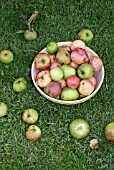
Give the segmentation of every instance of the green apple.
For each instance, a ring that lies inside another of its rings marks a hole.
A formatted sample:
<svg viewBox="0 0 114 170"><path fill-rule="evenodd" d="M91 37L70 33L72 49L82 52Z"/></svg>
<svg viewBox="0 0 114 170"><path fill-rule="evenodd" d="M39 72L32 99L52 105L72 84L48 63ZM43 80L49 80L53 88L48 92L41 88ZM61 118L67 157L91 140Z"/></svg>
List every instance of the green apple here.
<svg viewBox="0 0 114 170"><path fill-rule="evenodd" d="M7 106L4 102L0 102L0 117L1 117L5 115L6 115L7 111L8 111L8 107Z"/></svg>
<svg viewBox="0 0 114 170"><path fill-rule="evenodd" d="M24 33L24 38L29 41L32 41L36 39L37 37L37 32L33 30L26 30Z"/></svg>
<svg viewBox="0 0 114 170"><path fill-rule="evenodd" d="M61 68L60 67L56 67L52 69L51 68L50 73L52 80L56 81L60 81L63 77L63 72Z"/></svg>
<svg viewBox="0 0 114 170"><path fill-rule="evenodd" d="M9 50L2 50L0 53L0 62L5 63L11 63L13 61L14 57L13 53Z"/></svg>
<svg viewBox="0 0 114 170"><path fill-rule="evenodd" d="M76 71L72 66L68 65L63 65L61 68L63 72L63 76L65 80L66 79L71 76L75 76L76 75Z"/></svg>
<svg viewBox="0 0 114 170"><path fill-rule="evenodd" d="M28 123L26 124L31 124L35 123L38 119L38 113L35 109L31 108L27 108L29 109L25 109L22 114L22 118L23 122Z"/></svg>
<svg viewBox="0 0 114 170"><path fill-rule="evenodd" d="M81 118L77 119L76 119L71 122L69 127L71 135L75 138L78 139L82 139L89 135L90 131L90 127L88 123L88 122L83 119L79 119Z"/></svg>
<svg viewBox="0 0 114 170"><path fill-rule="evenodd" d="M20 77L16 79L15 80L13 83L13 89L17 92L21 92L27 89L28 82L27 81L24 77Z"/></svg>
<svg viewBox="0 0 114 170"><path fill-rule="evenodd" d="M35 142L36 141L40 138L42 133L40 128L38 126L34 125L30 125L26 130L26 138L31 141Z"/></svg>
<svg viewBox="0 0 114 170"><path fill-rule="evenodd" d="M93 69L91 65L92 64L85 63L83 64L82 65L78 67L77 72L77 73L79 77L79 78L84 79L88 79L92 77L93 75Z"/></svg>
<svg viewBox="0 0 114 170"><path fill-rule="evenodd" d="M114 121L110 123L105 127L105 133L107 140L112 141L110 142L114 142Z"/></svg>
<svg viewBox="0 0 114 170"><path fill-rule="evenodd" d="M60 93L60 98L63 100L68 101L77 100L79 97L79 93L77 89L70 88L68 87L64 87L62 90L61 95Z"/></svg>
<svg viewBox="0 0 114 170"><path fill-rule="evenodd" d="M91 41L93 38L93 34L91 30L89 29L82 29L78 34L78 38L83 41L87 43Z"/></svg>
<svg viewBox="0 0 114 170"><path fill-rule="evenodd" d="M46 47L47 52L50 54L56 53L58 49L58 44L55 42L50 42Z"/></svg>

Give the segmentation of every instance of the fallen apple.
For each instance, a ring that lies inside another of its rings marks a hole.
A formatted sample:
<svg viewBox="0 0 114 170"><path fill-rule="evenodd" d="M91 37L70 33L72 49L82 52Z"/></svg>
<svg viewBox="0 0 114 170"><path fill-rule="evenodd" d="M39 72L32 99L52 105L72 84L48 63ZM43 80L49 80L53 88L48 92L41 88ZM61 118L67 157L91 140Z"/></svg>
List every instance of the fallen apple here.
<svg viewBox="0 0 114 170"><path fill-rule="evenodd" d="M82 29L78 34L78 38L83 41L87 43L91 41L93 38L93 34L91 30L89 29Z"/></svg>
<svg viewBox="0 0 114 170"><path fill-rule="evenodd" d="M75 138L78 139L82 139L88 136L90 132L90 127L88 123L88 122L83 119L76 119L71 122L69 127L71 135Z"/></svg>
<svg viewBox="0 0 114 170"><path fill-rule="evenodd" d="M13 83L13 87L14 91L19 92L21 92L27 89L28 82L27 81L24 77L19 77L18 79L17 77Z"/></svg>
<svg viewBox="0 0 114 170"><path fill-rule="evenodd" d="M112 122L108 124L105 128L105 133L107 140L112 141L110 142L114 142L114 122Z"/></svg>
<svg viewBox="0 0 114 170"><path fill-rule="evenodd" d="M35 123L38 119L38 113L35 109L31 108L27 108L29 109L25 109L22 114L22 118L23 122L28 123L26 124L31 124Z"/></svg>
<svg viewBox="0 0 114 170"><path fill-rule="evenodd" d="M26 130L26 138L31 141L36 141L40 138L42 133L39 127L35 125L30 125Z"/></svg>
<svg viewBox="0 0 114 170"><path fill-rule="evenodd" d="M26 30L24 33L24 38L28 41L32 41L36 39L37 37L37 32L33 30Z"/></svg>
<svg viewBox="0 0 114 170"><path fill-rule="evenodd" d="M8 107L7 106L4 102L0 102L0 117L1 117L5 115L6 115L7 111L8 111Z"/></svg>
<svg viewBox="0 0 114 170"><path fill-rule="evenodd" d="M14 58L14 54L9 50L2 50L0 53L0 62L7 64L7 63L11 63L12 62Z"/></svg>

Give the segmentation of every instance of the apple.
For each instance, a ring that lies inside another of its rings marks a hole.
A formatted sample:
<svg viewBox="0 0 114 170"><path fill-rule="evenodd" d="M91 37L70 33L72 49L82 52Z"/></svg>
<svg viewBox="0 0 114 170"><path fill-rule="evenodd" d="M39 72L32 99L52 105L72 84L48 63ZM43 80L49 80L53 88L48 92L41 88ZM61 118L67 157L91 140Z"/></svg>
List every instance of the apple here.
<svg viewBox="0 0 114 170"><path fill-rule="evenodd" d="M65 64L69 64L71 60L70 53L68 51L64 50L59 50L56 55L56 61L60 63L61 65Z"/></svg>
<svg viewBox="0 0 114 170"><path fill-rule="evenodd" d="M79 93L85 96L87 96L91 94L94 90L94 86L92 82L90 80L86 79L85 80L81 80L80 84L78 88Z"/></svg>
<svg viewBox="0 0 114 170"><path fill-rule="evenodd" d="M84 63L82 65L78 67L77 72L77 73L79 77L79 78L84 79L88 79L92 77L93 75L93 69L91 65L92 64Z"/></svg>
<svg viewBox="0 0 114 170"><path fill-rule="evenodd" d="M63 76L65 80L69 77L71 76L75 76L76 74L76 70L72 67L68 65L63 65L61 68L63 72Z"/></svg>
<svg viewBox="0 0 114 170"><path fill-rule="evenodd" d="M81 48L78 48L71 53L71 58L74 63L80 65L78 64L82 64L89 61L89 58L85 50Z"/></svg>
<svg viewBox="0 0 114 170"><path fill-rule="evenodd" d="M51 68L50 73L52 80L57 81L61 80L63 77L63 72L61 68L60 67L56 67L52 69Z"/></svg>
<svg viewBox="0 0 114 170"><path fill-rule="evenodd" d="M43 70L37 73L35 81L38 86L42 88L46 87L52 80L52 78L51 78L49 70Z"/></svg>
<svg viewBox="0 0 114 170"><path fill-rule="evenodd" d="M30 125L26 130L26 138L31 141L36 141L40 138L42 133L41 130L38 126L34 125Z"/></svg>
<svg viewBox="0 0 114 170"><path fill-rule="evenodd" d="M90 148L93 149L97 149L98 147L98 140L96 139L92 139L90 142Z"/></svg>
<svg viewBox="0 0 114 170"><path fill-rule="evenodd" d="M91 30L89 29L82 29L78 34L78 38L86 43L90 42L93 38L93 34Z"/></svg>
<svg viewBox="0 0 114 170"><path fill-rule="evenodd" d="M19 77L18 79L17 77L13 83L13 87L14 91L19 92L21 92L27 89L28 82L27 81L24 77Z"/></svg>
<svg viewBox="0 0 114 170"><path fill-rule="evenodd" d="M69 65L73 67L75 69L77 69L79 66L79 64L77 64L72 61L71 61Z"/></svg>
<svg viewBox="0 0 114 170"><path fill-rule="evenodd" d="M29 109L25 109L22 114L22 118L23 122L28 123L26 124L31 124L35 123L38 119L38 113L35 109L31 108L27 108Z"/></svg>
<svg viewBox="0 0 114 170"><path fill-rule="evenodd" d="M62 90L61 95L60 93L60 98L63 100L68 101L77 100L79 97L79 93L77 89L75 89L68 87L64 87Z"/></svg>
<svg viewBox="0 0 114 170"><path fill-rule="evenodd" d="M61 84L59 82L53 81L49 83L46 88L46 93L50 96L54 98L56 98L60 95L61 91L62 87L61 89Z"/></svg>
<svg viewBox="0 0 114 170"><path fill-rule="evenodd" d="M36 39L37 37L37 32L33 30L26 30L24 33L24 38L29 41L32 41Z"/></svg>
<svg viewBox="0 0 114 170"><path fill-rule="evenodd" d="M50 70L56 67L61 67L61 65L56 61L52 63L51 62L50 69Z"/></svg>
<svg viewBox="0 0 114 170"><path fill-rule="evenodd" d="M85 41L84 43L82 40L76 40L72 42L70 46L71 51L73 51L77 49L78 48L80 48L85 49L86 47Z"/></svg>
<svg viewBox="0 0 114 170"><path fill-rule="evenodd" d="M94 72L96 72L100 71L103 65L103 63L101 59L97 56L92 56L90 59L90 63L92 66Z"/></svg>
<svg viewBox="0 0 114 170"><path fill-rule="evenodd" d="M95 77L94 76L88 79L93 83L95 89L97 82L97 81Z"/></svg>
<svg viewBox="0 0 114 170"><path fill-rule="evenodd" d="M62 89L63 88L67 86L65 79L64 78L58 81L61 85Z"/></svg>
<svg viewBox="0 0 114 170"><path fill-rule="evenodd" d="M12 62L14 58L14 54L9 50L2 50L0 53L0 62L7 64L7 63L11 63Z"/></svg>
<svg viewBox="0 0 114 170"><path fill-rule="evenodd" d="M112 122L108 124L105 128L105 133L107 140L112 141L110 142L114 142L114 122Z"/></svg>
<svg viewBox="0 0 114 170"><path fill-rule="evenodd" d="M50 58L51 59L51 63L52 63L56 61L55 56L55 54L48 54L48 55Z"/></svg>
<svg viewBox="0 0 114 170"><path fill-rule="evenodd" d="M88 136L90 132L90 127L87 121L86 121L83 119L79 118L74 120L70 123L69 130L70 128L70 133L74 138L78 139L82 139Z"/></svg>
<svg viewBox="0 0 114 170"><path fill-rule="evenodd" d="M55 42L50 42L46 47L46 49L48 53L53 54L57 52L58 48L58 44Z"/></svg>
<svg viewBox="0 0 114 170"><path fill-rule="evenodd" d="M86 52L89 58L89 59L94 56L93 52L89 51L91 50L86 49Z"/></svg>
<svg viewBox="0 0 114 170"><path fill-rule="evenodd" d="M51 63L51 60L49 56L47 55L49 54L43 53L38 53L40 54L36 55L34 63L35 63L35 65L36 69L43 70L45 70L49 68Z"/></svg>
<svg viewBox="0 0 114 170"><path fill-rule="evenodd" d="M79 85L81 80L76 76L71 76L67 78L66 82L68 87L73 88L77 88Z"/></svg>
<svg viewBox="0 0 114 170"><path fill-rule="evenodd" d="M8 111L8 107L7 106L4 102L0 102L0 117L1 117L5 115L6 115L7 111Z"/></svg>
<svg viewBox="0 0 114 170"><path fill-rule="evenodd" d="M63 50L61 51L65 50L70 53L70 47L67 46L67 45L63 45L59 47L58 50L58 51Z"/></svg>

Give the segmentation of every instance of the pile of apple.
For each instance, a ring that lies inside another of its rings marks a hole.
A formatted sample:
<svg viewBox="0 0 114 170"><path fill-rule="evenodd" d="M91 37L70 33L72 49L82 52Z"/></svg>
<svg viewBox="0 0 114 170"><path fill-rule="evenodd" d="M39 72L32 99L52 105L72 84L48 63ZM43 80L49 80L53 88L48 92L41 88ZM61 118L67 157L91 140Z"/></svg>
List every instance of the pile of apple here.
<svg viewBox="0 0 114 170"><path fill-rule="evenodd" d="M35 81L37 85L38 86L48 95L54 98L67 101L75 100L88 96L95 90L96 84L97 82L95 77L94 76L94 72L99 72L99 70L101 70L103 63L99 56L95 56L93 53L88 50L87 50L85 42L81 40L76 40L72 42L71 43L70 47L65 45L58 47L57 43L55 42L51 42L47 45L46 49L47 53L38 53L36 56L34 61L35 67L38 71Z"/></svg>

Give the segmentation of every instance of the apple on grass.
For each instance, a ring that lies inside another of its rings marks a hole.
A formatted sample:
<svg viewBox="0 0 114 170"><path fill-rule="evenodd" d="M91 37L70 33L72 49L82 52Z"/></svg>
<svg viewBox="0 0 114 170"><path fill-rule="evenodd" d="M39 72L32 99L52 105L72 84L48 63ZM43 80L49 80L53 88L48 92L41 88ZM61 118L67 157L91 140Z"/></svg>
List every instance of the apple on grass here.
<svg viewBox="0 0 114 170"><path fill-rule="evenodd" d="M51 54L53 54L57 52L58 48L58 44L57 43L53 41L54 42L50 42L46 47L47 52Z"/></svg>
<svg viewBox="0 0 114 170"><path fill-rule="evenodd" d="M42 88L46 87L52 80L52 78L51 78L49 70L43 70L37 73L35 81L38 86Z"/></svg>
<svg viewBox="0 0 114 170"><path fill-rule="evenodd" d="M27 89L28 82L27 81L24 77L19 77L18 79L17 77L13 83L13 87L14 91L19 92L21 92Z"/></svg>
<svg viewBox="0 0 114 170"><path fill-rule="evenodd" d="M52 80L56 81L60 81L63 77L63 72L61 68L60 67L56 67L50 70L50 75L52 79Z"/></svg>
<svg viewBox="0 0 114 170"><path fill-rule="evenodd" d="M11 63L12 62L14 58L14 54L9 50L2 50L0 53L0 62L7 64L7 63Z"/></svg>
<svg viewBox="0 0 114 170"><path fill-rule="evenodd" d="M93 38L93 34L91 30L89 29L82 29L78 34L78 38L86 43L90 42Z"/></svg>
<svg viewBox="0 0 114 170"><path fill-rule="evenodd" d="M90 132L90 127L88 123L88 122L83 119L79 118L80 119L76 119L71 122L69 127L71 135L75 138L78 139L82 139L88 136Z"/></svg>
<svg viewBox="0 0 114 170"><path fill-rule="evenodd" d="M112 122L108 124L105 128L105 135L107 139L108 140L112 142L114 142L114 122Z"/></svg>
<svg viewBox="0 0 114 170"><path fill-rule="evenodd" d="M34 142L38 140L41 136L42 133L40 128L38 126L34 125L30 125L26 130L26 138L31 141L35 141Z"/></svg>
<svg viewBox="0 0 114 170"><path fill-rule="evenodd" d="M78 67L77 71L78 77L79 75L79 78L83 79L87 79L92 77L93 75L93 69L91 65L92 64L84 63L82 65Z"/></svg>
<svg viewBox="0 0 114 170"><path fill-rule="evenodd" d="M27 108L29 109L25 109L22 114L22 118L23 122L28 123L26 124L31 124L35 123L38 119L38 113L35 109L31 108Z"/></svg>
<svg viewBox="0 0 114 170"><path fill-rule="evenodd" d="M5 115L6 115L7 111L8 111L8 107L7 106L4 102L0 102L0 117L1 117Z"/></svg>
<svg viewBox="0 0 114 170"><path fill-rule="evenodd" d="M32 41L36 39L37 37L37 32L33 30L26 30L24 33L24 38L29 41Z"/></svg>
<svg viewBox="0 0 114 170"><path fill-rule="evenodd" d="M69 77L71 76L75 76L76 74L76 70L71 66L67 65L63 65L61 68L63 72L63 76L65 80Z"/></svg>
<svg viewBox="0 0 114 170"><path fill-rule="evenodd" d="M79 93L77 89L75 89L68 87L64 87L61 92L60 96L61 100L69 101L76 100L79 98Z"/></svg>
<svg viewBox="0 0 114 170"><path fill-rule="evenodd" d="M45 70L49 68L51 63L51 60L49 56L47 55L49 54L44 53L40 53L36 55L34 63L35 63L35 65L36 69L41 70Z"/></svg>

